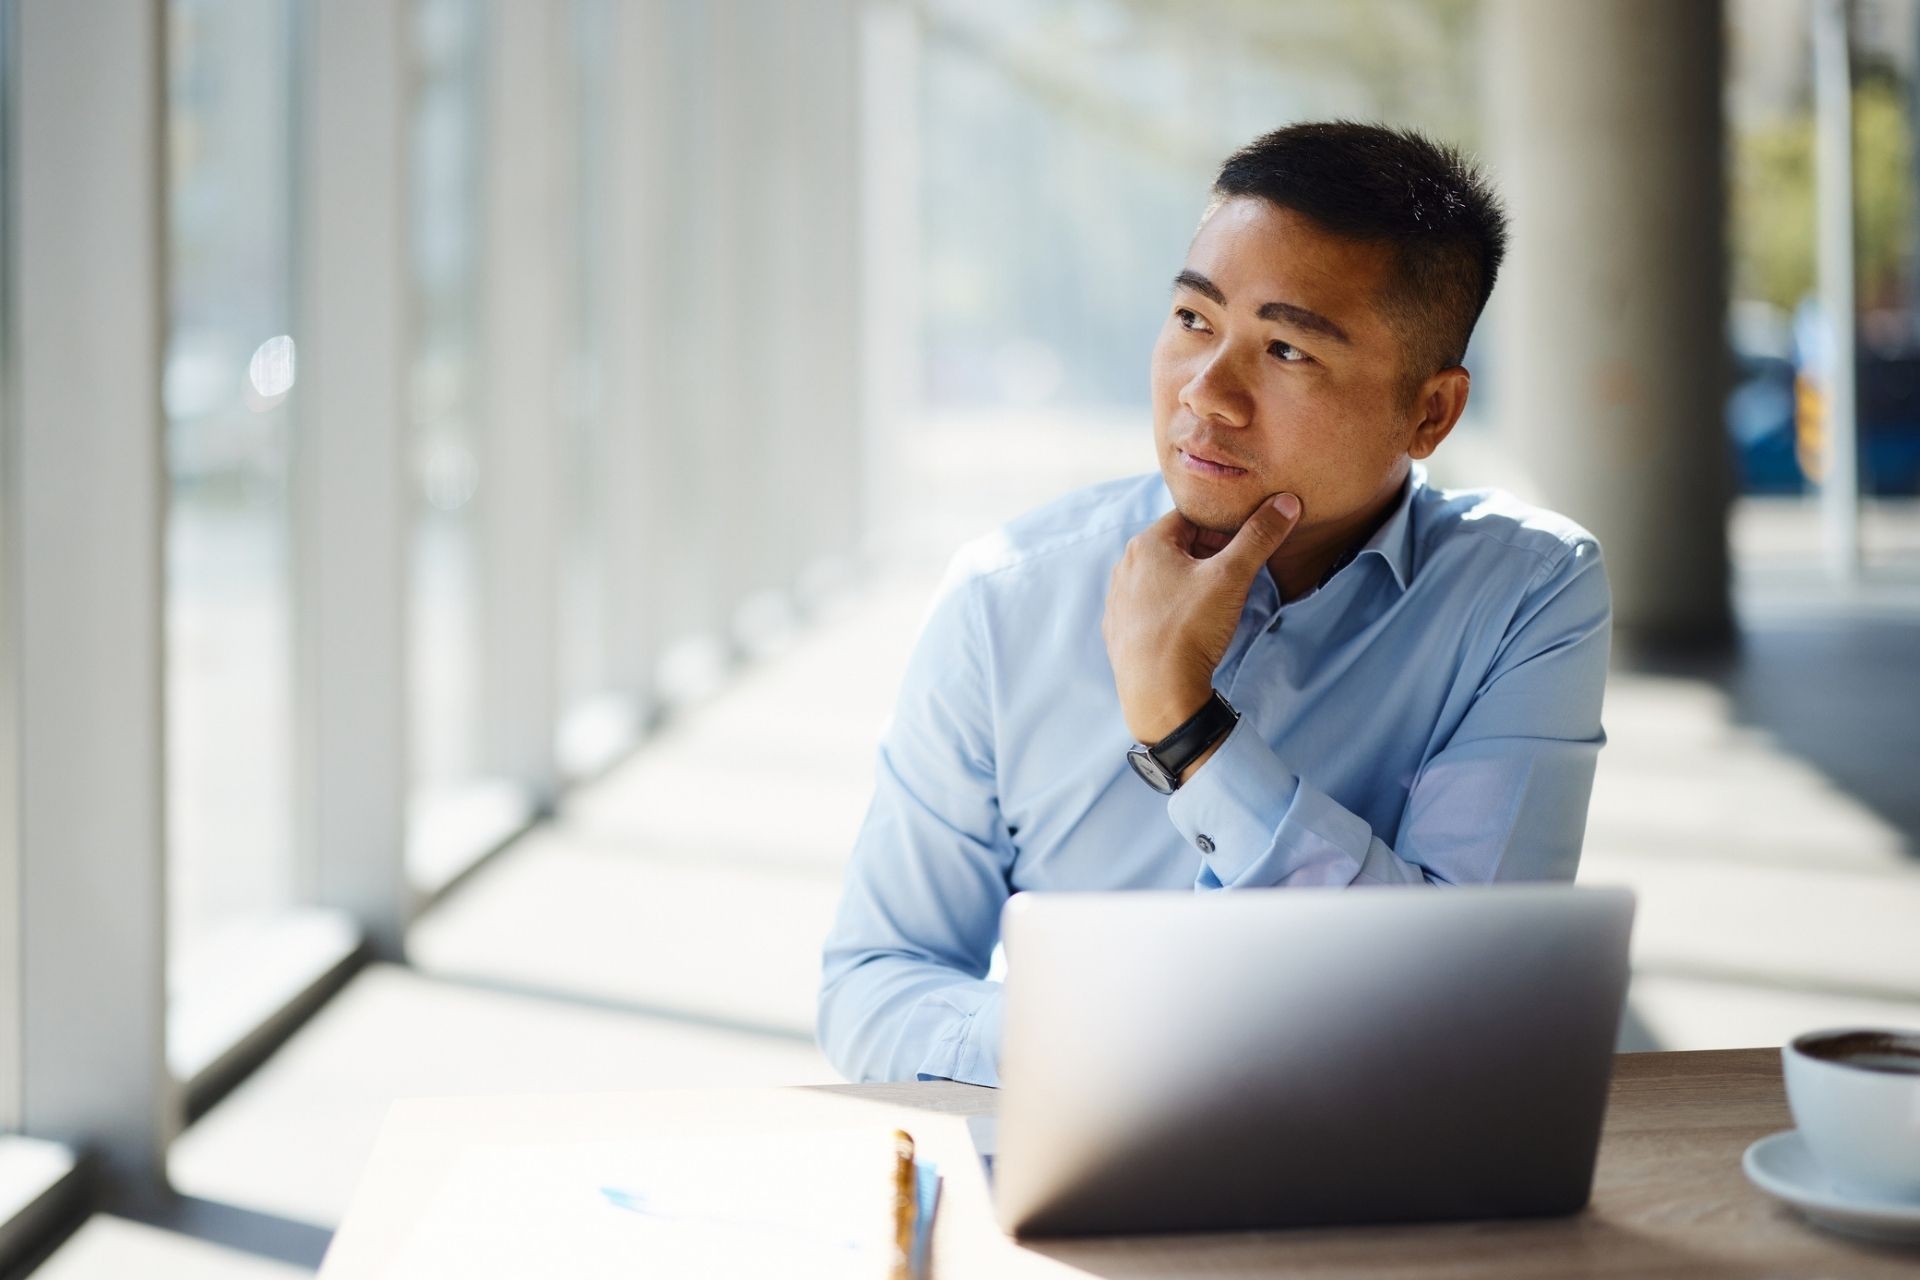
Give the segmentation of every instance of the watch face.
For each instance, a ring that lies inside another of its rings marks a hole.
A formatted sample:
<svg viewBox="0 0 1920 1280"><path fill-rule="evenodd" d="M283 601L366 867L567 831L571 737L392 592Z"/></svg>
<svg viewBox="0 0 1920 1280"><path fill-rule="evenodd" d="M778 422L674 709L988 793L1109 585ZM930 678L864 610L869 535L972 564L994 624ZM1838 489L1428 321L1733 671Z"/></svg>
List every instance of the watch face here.
<svg viewBox="0 0 1920 1280"><path fill-rule="evenodd" d="M1171 794L1175 788L1174 781L1144 747L1135 747L1127 753L1128 761L1139 776L1161 794Z"/></svg>

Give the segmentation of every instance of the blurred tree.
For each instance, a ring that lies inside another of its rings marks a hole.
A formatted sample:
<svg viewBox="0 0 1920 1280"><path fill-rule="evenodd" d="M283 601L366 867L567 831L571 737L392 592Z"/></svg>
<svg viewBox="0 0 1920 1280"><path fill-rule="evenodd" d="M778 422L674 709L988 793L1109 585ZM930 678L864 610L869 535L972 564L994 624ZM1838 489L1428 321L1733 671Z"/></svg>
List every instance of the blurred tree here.
<svg viewBox="0 0 1920 1280"><path fill-rule="evenodd" d="M1810 111L1736 133L1733 184L1734 278L1737 296L1764 300L1790 310L1815 287L1814 123ZM1914 138L1905 110L1905 87L1891 71L1871 70L1863 73L1853 95L1854 129L1855 242L1860 305L1896 305L1914 194L1910 156Z"/></svg>

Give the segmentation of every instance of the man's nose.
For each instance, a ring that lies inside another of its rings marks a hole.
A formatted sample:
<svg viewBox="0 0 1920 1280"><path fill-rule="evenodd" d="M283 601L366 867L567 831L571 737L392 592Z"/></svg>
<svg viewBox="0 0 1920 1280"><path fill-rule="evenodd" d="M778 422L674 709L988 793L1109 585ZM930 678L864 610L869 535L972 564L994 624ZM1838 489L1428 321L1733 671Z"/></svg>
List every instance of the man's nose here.
<svg viewBox="0 0 1920 1280"><path fill-rule="evenodd" d="M1236 353L1222 345L1195 371L1182 390L1181 402L1194 416L1238 427L1248 425L1253 415L1253 402L1243 366Z"/></svg>

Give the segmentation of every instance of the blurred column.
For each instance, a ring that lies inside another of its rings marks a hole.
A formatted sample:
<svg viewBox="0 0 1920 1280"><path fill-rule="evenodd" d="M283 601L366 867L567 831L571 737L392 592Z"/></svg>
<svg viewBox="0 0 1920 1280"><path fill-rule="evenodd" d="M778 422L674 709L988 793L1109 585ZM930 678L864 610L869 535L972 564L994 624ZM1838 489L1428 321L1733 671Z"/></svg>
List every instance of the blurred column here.
<svg viewBox="0 0 1920 1280"><path fill-rule="evenodd" d="M20 50L9 162L11 375L4 512L15 630L5 654L17 707L21 934L15 939L24 987L20 1119L26 1131L95 1154L108 1174L146 1181L162 1175L165 1144L178 1122L178 1097L165 1066L162 587L163 122L165 10L160 0L20 0L12 16Z"/></svg>
<svg viewBox="0 0 1920 1280"><path fill-rule="evenodd" d="M865 0L823 0L818 9L817 43L811 56L819 133L814 172L822 201L813 291L824 338L818 352L820 443L813 470L818 516L814 566L839 575L859 544L870 477L865 449L869 431L863 410L862 356L868 334L863 328L863 284L869 264L864 255L862 140L862 28ZM895 102L884 107L905 109L908 121L918 118L909 105Z"/></svg>
<svg viewBox="0 0 1920 1280"><path fill-rule="evenodd" d="M1502 428L1548 504L1589 526L1603 544L1613 589L1617 632L1626 641L1713 643L1731 635L1726 523L1733 473L1722 420L1727 375L1721 4L1631 0L1581 5L1492 0L1487 9L1491 159L1513 220L1512 251L1498 287L1497 352Z"/></svg>
<svg viewBox="0 0 1920 1280"><path fill-rule="evenodd" d="M811 374L808 352L817 339L816 316L805 280L814 244L812 171L811 72L805 53L814 11L774 0L755 0L755 25L762 33L756 44L757 78L774 109L761 113L766 128L764 181L769 197L760 202L759 234L767 245L761 291L778 337L768 348L766 465L762 469L762 497L767 534L761 544L762 577L789 593L809 557L812 540L807 518L818 499L803 477L814 431L809 397Z"/></svg>
<svg viewBox="0 0 1920 1280"><path fill-rule="evenodd" d="M693 502L683 513L676 554L690 574L689 594L692 610L681 635L702 644L730 645L734 611L741 598L759 495L754 481L756 425L747 419L746 380L765 377L764 353L779 335L767 331L767 316L740 309L747 279L742 251L743 203L748 198L741 152L747 112L740 52L743 27L739 0L703 4L696 20L695 111L669 117L669 127L683 130L698 124L697 140L688 158L691 239L685 247L696 268L690 289L672 299L693 324L694 357L686 369L684 416L673 428L691 435L693 466L676 480L676 488ZM665 253L681 253L681 245L660 245Z"/></svg>
<svg viewBox="0 0 1920 1280"><path fill-rule="evenodd" d="M721 531L740 481L730 470L734 421L732 380L740 371L721 368L718 337L727 323L744 323L725 304L733 296L734 276L723 238L727 220L716 206L730 190L714 151L730 130L723 111L728 79L719 48L726 25L713 7L698 0L661 0L655 47L621 74L643 77L647 128L656 132L660 151L643 196L652 215L641 253L653 261L655 289L641 300L648 310L645 443L651 482L644 491L649 551L657 579L654 635L663 666L710 655L728 629L733 557ZM684 692L685 668L675 671L676 692Z"/></svg>
<svg viewBox="0 0 1920 1280"><path fill-rule="evenodd" d="M409 510L406 457L408 343L406 237L407 22L405 0L316 0L301 9L305 66L298 120L300 155L296 302L301 404L295 468L295 831L315 902L349 911L379 957L399 959L413 901L404 868L407 785L406 541Z"/></svg>
<svg viewBox="0 0 1920 1280"><path fill-rule="evenodd" d="M0 638L0 719L0 937L18 938L23 930L24 906L20 900L19 747L17 717L20 695L18 663L7 647L18 633L16 595L17 555L8 550L19 546L20 528L17 517L17 443L14 433L14 277L17 269L13 233L13 204L0 198ZM19 1131L21 1120L21 954L18 946L0 946L0 1132ZM16 52L15 11L0 4L0 192L13 189ZM6 1227L0 1227L0 1250L6 1249Z"/></svg>
<svg viewBox="0 0 1920 1280"><path fill-rule="evenodd" d="M803 598L838 573L824 571L849 552L863 465L854 373L861 343L857 270L858 221L856 8L838 0L823 0L801 12L789 11L781 93L786 103L781 185L786 197L782 219L787 247L783 286L794 321L785 329L782 365L788 390L782 488L788 578Z"/></svg>
<svg viewBox="0 0 1920 1280"><path fill-rule="evenodd" d="M618 3L612 10L612 68L608 81L607 184L605 270L609 279L602 384L604 389L605 475L598 479L603 488L608 536L607 662L610 681L650 718L657 706L656 670L666 638L667 573L655 496L669 470L662 448L669 438L666 396L668 363L661 348L677 334L680 308L670 305L660 245L667 235L669 182L666 131L669 120L673 28L663 3Z"/></svg>
<svg viewBox="0 0 1920 1280"><path fill-rule="evenodd" d="M806 320L782 267L791 227L795 193L789 181L791 116L800 108L786 80L788 23L801 15L785 0L732 0L717 8L726 15L718 52L725 71L715 77L725 96L716 144L731 196L717 213L731 266L731 289L725 300L715 359L731 385L734 425L728 470L734 491L723 526L734 581L728 613L734 639L747 650L781 632L787 619L794 538L786 501L794 495L786 452L793 432L791 372L785 350Z"/></svg>
<svg viewBox="0 0 1920 1280"><path fill-rule="evenodd" d="M863 544L900 526L905 460L901 440L918 405L920 383L918 170L920 21L919 6L899 0L877 0L864 6L860 53L861 237L863 348L861 354L864 442L861 462L866 479L858 538Z"/></svg>
<svg viewBox="0 0 1920 1280"><path fill-rule="evenodd" d="M1907 241L1908 270L1907 279L1908 342L1920 346L1920 197L1908 202ZM1911 137L1920 134L1920 3L1908 8L1908 65L1916 69L1907 76L1906 118ZM1911 191L1920 192L1920 144L1909 147L1907 180Z"/></svg>
<svg viewBox="0 0 1920 1280"><path fill-rule="evenodd" d="M1811 9L1817 137L1816 144L1817 269L1821 316L1828 329L1825 368L1818 373L1824 401L1820 495L1829 574L1842 583L1858 576L1860 558L1855 279L1852 85L1848 0L1817 0Z"/></svg>
<svg viewBox="0 0 1920 1280"><path fill-rule="evenodd" d="M487 54L482 281L482 439L480 517L482 771L528 787L537 807L550 803L557 785L553 730L558 720L558 447L559 254L553 137L560 117L554 73L563 55L565 9L558 5L510 3L492 6Z"/></svg>

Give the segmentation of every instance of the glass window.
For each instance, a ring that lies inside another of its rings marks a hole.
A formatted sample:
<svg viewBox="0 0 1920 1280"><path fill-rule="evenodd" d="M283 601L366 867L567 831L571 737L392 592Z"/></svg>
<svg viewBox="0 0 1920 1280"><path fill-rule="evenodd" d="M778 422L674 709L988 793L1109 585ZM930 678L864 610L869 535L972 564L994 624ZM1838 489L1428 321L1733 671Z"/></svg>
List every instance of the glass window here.
<svg viewBox="0 0 1920 1280"><path fill-rule="evenodd" d="M1733 303L1728 322L1734 374L1725 420L1744 494L1762 496L1816 493L1824 469L1831 349L1818 276L1818 143L1812 42L1806 24L1779 21L1771 12L1749 1L1730 10L1727 110L1730 139L1730 260ZM1852 91L1857 455L1862 494L1908 499L1920 492L1920 218L1916 218L1915 10L1910 6L1860 7L1850 17L1854 68ZM1883 526L1870 502L1863 523L1863 540L1872 543ZM1869 564L1881 558L1868 546Z"/></svg>
<svg viewBox="0 0 1920 1280"><path fill-rule="evenodd" d="M290 419L297 366L291 311L291 12L286 0L173 0L168 8L169 336L163 383L169 492L166 605L170 988L177 994L230 970L230 946L294 899L291 811Z"/></svg>
<svg viewBox="0 0 1920 1280"><path fill-rule="evenodd" d="M923 69L921 162L924 400L931 411L977 415L1070 410L1112 413L1129 425L1145 393L1144 369L1167 297L1167 282L1138 264L1179 262L1221 159L1257 135L1291 120L1324 115L1405 121L1471 147L1477 124L1474 6L1421 0L1387 0L1361 5L1274 3L1224 5L1214 23L1193 23L1182 5L1048 1L1013 7L928 0Z"/></svg>

